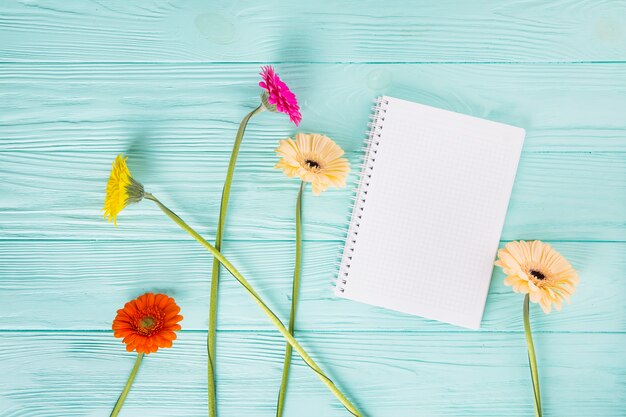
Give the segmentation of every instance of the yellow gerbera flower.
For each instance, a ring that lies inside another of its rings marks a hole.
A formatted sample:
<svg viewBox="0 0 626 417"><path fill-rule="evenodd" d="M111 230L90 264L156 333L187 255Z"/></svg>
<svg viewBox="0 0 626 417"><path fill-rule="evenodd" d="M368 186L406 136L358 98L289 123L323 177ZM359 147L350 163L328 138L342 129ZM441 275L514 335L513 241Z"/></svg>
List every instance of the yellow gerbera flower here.
<svg viewBox="0 0 626 417"><path fill-rule="evenodd" d="M108 181L103 211L104 211L104 216L109 222L113 221L115 225L117 216L127 205L141 201L145 197L144 189L142 184L133 179L126 163L127 158L122 155L118 155L112 165L111 173Z"/></svg>
<svg viewBox="0 0 626 417"><path fill-rule="evenodd" d="M553 302L557 311L561 309L563 300L569 301L570 297L574 292L579 280L578 274L564 257L557 252L549 245L540 241L515 241L509 243L502 249L498 250L498 259L495 264L501 267L507 276L504 282L507 286L511 286L515 292L528 293L531 302L539 303L545 314L550 313Z"/></svg>
<svg viewBox="0 0 626 417"><path fill-rule="evenodd" d="M275 166L276 169L281 169L289 178L298 177L303 181L311 183L313 194L318 195L331 185L335 187L342 187L346 185L346 179L350 169L348 159L340 157L345 153L333 140L326 136L319 134L311 134L297 133L295 141L290 138L281 141L276 151L281 158Z"/></svg>

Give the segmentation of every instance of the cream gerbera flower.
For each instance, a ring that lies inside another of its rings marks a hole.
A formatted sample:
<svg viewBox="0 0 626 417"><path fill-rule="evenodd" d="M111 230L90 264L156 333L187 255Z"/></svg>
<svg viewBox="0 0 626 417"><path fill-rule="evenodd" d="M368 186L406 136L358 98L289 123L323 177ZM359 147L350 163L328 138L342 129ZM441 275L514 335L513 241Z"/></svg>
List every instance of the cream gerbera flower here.
<svg viewBox="0 0 626 417"><path fill-rule="evenodd" d="M104 211L104 216L109 222L112 221L116 224L116 220L117 216L127 205L141 201L145 195L142 184L133 179L126 163L127 157L123 157L122 155L118 155L112 165L111 173L108 181L103 211Z"/></svg>
<svg viewBox="0 0 626 417"><path fill-rule="evenodd" d="M515 292L528 293L531 302L539 303L545 313L550 313L553 302L557 310L561 309L563 300L569 301L570 297L574 292L579 280L578 275L566 259L557 252L549 245L540 241L515 241L509 243L502 249L498 251L498 259L495 264L501 267L507 276L504 282L507 286L511 286Z"/></svg>
<svg viewBox="0 0 626 417"><path fill-rule="evenodd" d="M289 178L298 177L303 181L311 183L313 194L318 195L330 186L341 187L346 186L346 179L350 169L348 159L340 157L345 153L333 140L326 136L319 134L311 134L297 133L295 141L290 138L281 141L276 151L282 158L275 166L276 169L281 169Z"/></svg>

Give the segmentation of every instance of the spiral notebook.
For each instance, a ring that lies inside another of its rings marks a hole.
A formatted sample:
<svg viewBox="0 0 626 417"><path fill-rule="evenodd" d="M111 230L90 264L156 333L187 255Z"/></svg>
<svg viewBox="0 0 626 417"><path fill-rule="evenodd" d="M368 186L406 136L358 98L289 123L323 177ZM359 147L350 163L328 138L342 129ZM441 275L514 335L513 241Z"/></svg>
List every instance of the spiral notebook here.
<svg viewBox="0 0 626 417"><path fill-rule="evenodd" d="M385 96L377 99L373 111L364 162L335 290L337 295L345 298L474 329L479 329L485 305L490 279L525 134L525 129Z"/></svg>

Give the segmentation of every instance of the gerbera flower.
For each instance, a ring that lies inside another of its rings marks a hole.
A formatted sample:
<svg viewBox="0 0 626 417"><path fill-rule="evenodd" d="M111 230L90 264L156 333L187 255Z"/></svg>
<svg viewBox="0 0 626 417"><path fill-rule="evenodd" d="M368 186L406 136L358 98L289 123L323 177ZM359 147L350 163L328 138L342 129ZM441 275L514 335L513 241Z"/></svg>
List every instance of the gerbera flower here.
<svg viewBox="0 0 626 417"><path fill-rule="evenodd" d="M145 193L142 184L133 179L126 163L127 157L126 158L121 155L118 155L112 165L111 173L108 181L103 211L104 211L104 216L109 222L113 221L115 225L117 216L127 205L141 201L144 197Z"/></svg>
<svg viewBox="0 0 626 417"><path fill-rule="evenodd" d="M117 311L117 315L113 323L114 337L123 338L127 351L135 351L148 354L156 351L160 348L168 348L172 346L172 341L176 339L175 331L181 330L179 323L184 318L179 314L180 310L174 299L163 294L146 293L125 304L124 308Z"/></svg>
<svg viewBox="0 0 626 417"><path fill-rule="evenodd" d="M290 179L297 176L303 181L312 183L313 194L318 195L330 186L341 187L345 186L348 173L350 169L348 159L340 157L345 153L333 140L326 136L319 134L311 134L297 133L295 141L290 138L280 141L279 147L275 150L281 158L274 168L282 170Z"/></svg>
<svg viewBox="0 0 626 417"><path fill-rule="evenodd" d="M565 258L558 253L549 245L540 241L516 241L508 243L503 249L498 250L498 259L495 264L503 269L504 273L508 275L504 282L507 286L511 286L515 292L529 294L530 302L539 303L545 314L550 313L553 303L557 310L561 310L563 300L569 301L570 297L574 292L579 280L577 273Z"/></svg>
<svg viewBox="0 0 626 417"><path fill-rule="evenodd" d="M296 97L289 88L279 77L271 66L264 66L260 74L263 80L258 85L267 91L262 98L266 106L269 110L273 110L272 105L278 111L287 114L295 125L298 126L302 118L297 101Z"/></svg>

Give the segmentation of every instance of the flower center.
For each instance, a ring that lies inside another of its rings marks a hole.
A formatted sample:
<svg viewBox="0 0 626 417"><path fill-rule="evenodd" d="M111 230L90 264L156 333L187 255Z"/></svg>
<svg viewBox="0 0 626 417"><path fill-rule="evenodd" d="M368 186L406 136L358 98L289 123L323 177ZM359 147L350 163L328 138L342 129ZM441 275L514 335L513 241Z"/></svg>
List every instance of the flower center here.
<svg viewBox="0 0 626 417"><path fill-rule="evenodd" d="M139 323L140 330L145 331L150 331L155 326L156 322L156 321L153 317L147 316L141 319Z"/></svg>
<svg viewBox="0 0 626 417"><path fill-rule="evenodd" d="M535 278L539 280L543 280L547 277L542 272L535 270L530 270L529 273Z"/></svg>
<svg viewBox="0 0 626 417"><path fill-rule="evenodd" d="M318 169L321 167L319 163L313 160L307 159L306 158L305 162L310 168L314 169Z"/></svg>

